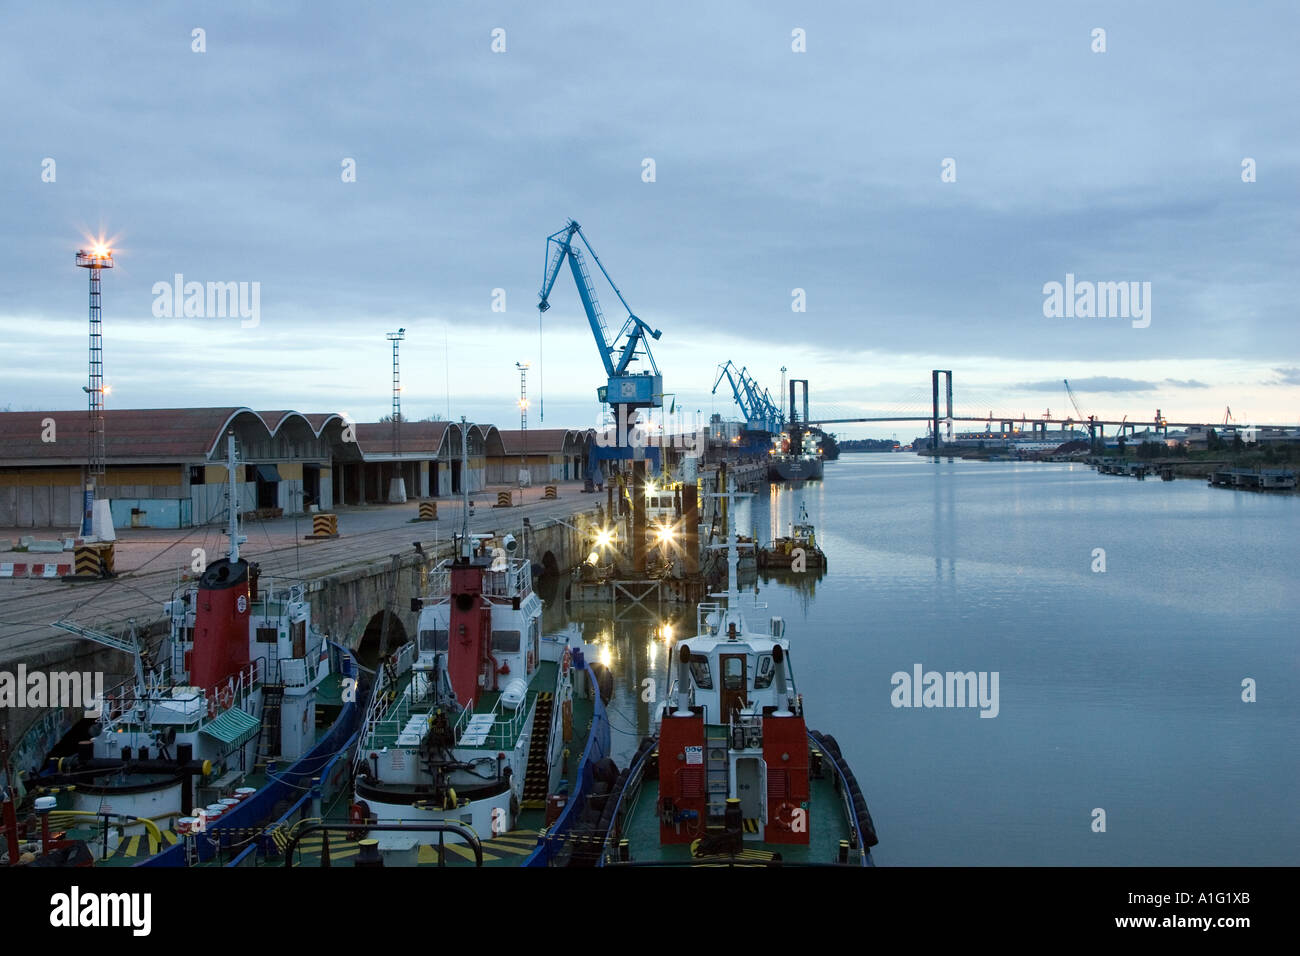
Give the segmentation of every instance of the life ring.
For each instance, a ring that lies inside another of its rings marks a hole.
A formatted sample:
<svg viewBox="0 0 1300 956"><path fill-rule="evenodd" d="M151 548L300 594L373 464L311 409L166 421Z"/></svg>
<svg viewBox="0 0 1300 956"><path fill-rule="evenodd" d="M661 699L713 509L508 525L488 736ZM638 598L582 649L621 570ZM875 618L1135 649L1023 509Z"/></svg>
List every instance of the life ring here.
<svg viewBox="0 0 1300 956"><path fill-rule="evenodd" d="M530 672L535 669L536 663L533 651L529 649L526 654L526 662L527 670Z"/></svg>
<svg viewBox="0 0 1300 956"><path fill-rule="evenodd" d="M572 656L571 649L567 646L566 646L563 653L561 663L561 669L562 675L567 676L570 669Z"/></svg>
<svg viewBox="0 0 1300 956"><path fill-rule="evenodd" d="M782 802L777 805L776 810L772 818L772 823L780 829L788 831L793 831L794 815L795 811L799 808L794 804L786 802Z"/></svg>

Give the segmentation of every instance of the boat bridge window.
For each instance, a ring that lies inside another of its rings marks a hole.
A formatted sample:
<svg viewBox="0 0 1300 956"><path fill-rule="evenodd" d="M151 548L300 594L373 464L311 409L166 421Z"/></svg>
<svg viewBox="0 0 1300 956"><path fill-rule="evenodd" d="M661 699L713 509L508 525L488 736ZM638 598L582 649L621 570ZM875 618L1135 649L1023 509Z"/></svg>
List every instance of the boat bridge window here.
<svg viewBox="0 0 1300 956"><path fill-rule="evenodd" d="M422 629L419 634L419 648L421 652L432 652L447 651L449 642L448 637L449 630L442 628Z"/></svg>
<svg viewBox="0 0 1300 956"><path fill-rule="evenodd" d="M273 626L268 627L262 626L256 627L256 642L261 643L276 643L278 639L278 632L277 627Z"/></svg>
<svg viewBox="0 0 1300 956"><path fill-rule="evenodd" d="M491 645L492 651L504 653L516 653L520 650L521 642L521 632L517 630L495 630L492 632Z"/></svg>
<svg viewBox="0 0 1300 956"><path fill-rule="evenodd" d="M690 660L690 668L692 677L697 687L705 690L709 690L713 688L708 660Z"/></svg>
<svg viewBox="0 0 1300 956"><path fill-rule="evenodd" d="M744 662L742 657L725 657L723 672L723 685L726 690L744 690Z"/></svg>
<svg viewBox="0 0 1300 956"><path fill-rule="evenodd" d="M761 690L770 687L775 675L775 669L771 655L759 655L757 662L757 667L754 685L755 690Z"/></svg>

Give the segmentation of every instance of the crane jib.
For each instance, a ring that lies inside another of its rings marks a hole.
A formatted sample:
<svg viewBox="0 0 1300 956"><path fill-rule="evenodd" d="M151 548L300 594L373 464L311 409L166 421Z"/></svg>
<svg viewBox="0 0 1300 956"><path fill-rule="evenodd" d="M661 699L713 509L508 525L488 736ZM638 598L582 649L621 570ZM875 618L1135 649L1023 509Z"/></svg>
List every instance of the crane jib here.
<svg viewBox="0 0 1300 956"><path fill-rule="evenodd" d="M566 227L548 237L545 273L538 304L539 313L550 309L549 296L563 263L567 260L593 335L596 340L607 376L612 380L628 375L628 369L637 356L643 354L657 378L659 373L648 344L648 338L659 339L662 332L651 327L634 314L576 221L570 220ZM582 244L629 314L617 336L611 339L582 250L572 242L575 234L582 240ZM650 396L649 404L662 405L662 395Z"/></svg>

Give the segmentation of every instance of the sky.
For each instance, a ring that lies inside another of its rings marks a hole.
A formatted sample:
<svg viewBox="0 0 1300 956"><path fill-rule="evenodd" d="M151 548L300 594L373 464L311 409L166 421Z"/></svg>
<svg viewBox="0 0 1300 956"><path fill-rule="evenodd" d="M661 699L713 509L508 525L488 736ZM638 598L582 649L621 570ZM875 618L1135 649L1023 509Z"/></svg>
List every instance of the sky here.
<svg viewBox="0 0 1300 956"><path fill-rule="evenodd" d="M0 243L0 410L84 408L87 367L87 274L73 260L90 239L110 239L116 266L103 274L104 359L109 408L232 405L378 418L391 409L391 331L401 328L402 409L409 419L436 414L518 427L519 362L529 362L529 428L596 425L604 372L571 276L563 271L540 323L537 305L549 235L576 219L636 315L663 333L651 346L671 402L687 412L737 414L726 384L711 392L720 363L735 361L775 395L784 374L809 380L814 418L927 414L931 368L952 369L958 414L1036 416L1069 413L1062 380L1069 378L1083 415L1186 421L1300 422L1300 337L1296 325L1300 151L1300 59L1294 53L1300 10L1292 3L788 3L530 4L453 1L434 4L169 4L111 9L99 4L9 5L0 35ZM1048 314L1049 284L1125 283L1146 316ZM248 316L168 314L178 275L184 283L244 283ZM834 426L841 437L914 437L923 424ZM601 276L596 289L613 333L627 314Z"/></svg>

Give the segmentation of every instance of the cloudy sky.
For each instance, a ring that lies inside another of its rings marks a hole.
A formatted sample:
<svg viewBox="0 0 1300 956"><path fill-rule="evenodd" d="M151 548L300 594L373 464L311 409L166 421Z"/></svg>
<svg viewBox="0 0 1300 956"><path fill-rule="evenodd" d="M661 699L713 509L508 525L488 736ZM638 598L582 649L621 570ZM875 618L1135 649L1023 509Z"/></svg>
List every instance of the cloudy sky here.
<svg viewBox="0 0 1300 956"><path fill-rule="evenodd" d="M822 3L496 4L456 0L435 4L175 4L107 13L101 4L10 5L0 35L0 205L0 409L84 408L87 276L72 263L87 234L113 238L117 266L104 277L105 363L110 407L237 405L381 416L390 408L389 331L401 327L405 414L462 414L507 426L517 422L517 361L531 361L532 426L593 424L602 369L570 275L561 275L540 331L536 306L548 235L576 218L637 315L664 332L653 353L680 407L733 414L730 395L710 393L719 363L733 359L776 393L782 369L810 381L816 415L923 414L931 368L953 369L958 412L1037 415L1066 411L1061 379L1070 378L1085 414L1221 421L1225 408L1258 422L1300 420L1300 336L1296 325L1300 151L1300 15L1293 3ZM1045 284L1149 282L1149 318L1045 316ZM161 316L157 286L196 281L258 283L257 318ZM843 435L916 435L910 424L837 429ZM625 313L603 284L600 301L615 328Z"/></svg>

